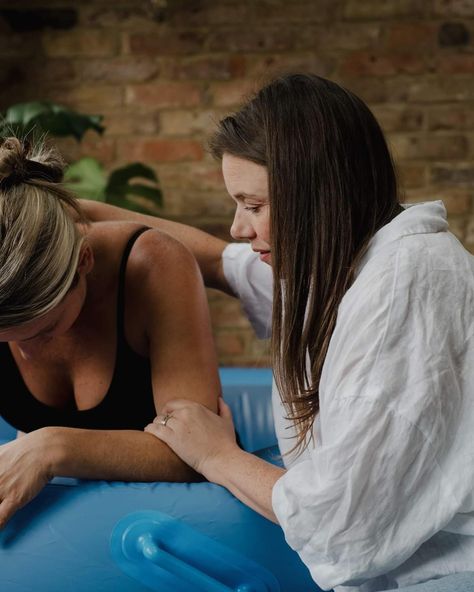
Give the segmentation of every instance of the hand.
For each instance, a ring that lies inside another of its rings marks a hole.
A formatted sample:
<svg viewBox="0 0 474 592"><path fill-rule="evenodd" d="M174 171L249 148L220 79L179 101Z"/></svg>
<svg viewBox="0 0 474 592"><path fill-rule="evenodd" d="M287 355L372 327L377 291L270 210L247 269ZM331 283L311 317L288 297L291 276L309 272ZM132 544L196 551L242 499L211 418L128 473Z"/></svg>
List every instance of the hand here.
<svg viewBox="0 0 474 592"><path fill-rule="evenodd" d="M226 458L237 447L234 427L230 407L219 397L219 416L201 404L187 400L174 400L166 404L162 411L152 423L146 426L145 431L152 434L167 444L179 457L196 471L202 474L210 481L217 481L216 471L219 461ZM166 415L170 416L165 425L161 423Z"/></svg>
<svg viewBox="0 0 474 592"><path fill-rule="evenodd" d="M47 433L41 429L23 436L19 439L0 446L0 528L3 528L16 511L25 505L36 496L52 477L46 465L46 455L44 449L46 443Z"/></svg>

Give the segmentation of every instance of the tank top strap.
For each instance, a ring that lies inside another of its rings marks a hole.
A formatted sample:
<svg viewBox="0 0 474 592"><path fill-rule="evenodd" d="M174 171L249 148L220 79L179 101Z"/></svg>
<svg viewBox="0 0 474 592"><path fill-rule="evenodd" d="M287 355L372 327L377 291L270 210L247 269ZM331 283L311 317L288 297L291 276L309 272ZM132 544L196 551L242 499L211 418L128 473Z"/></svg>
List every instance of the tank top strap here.
<svg viewBox="0 0 474 592"><path fill-rule="evenodd" d="M117 328L118 350L126 344L124 323L125 309L125 282L126 268L129 256L134 244L141 234L150 229L150 227L145 226L136 230L129 239L125 247L122 257L120 265L118 281L117 310Z"/></svg>

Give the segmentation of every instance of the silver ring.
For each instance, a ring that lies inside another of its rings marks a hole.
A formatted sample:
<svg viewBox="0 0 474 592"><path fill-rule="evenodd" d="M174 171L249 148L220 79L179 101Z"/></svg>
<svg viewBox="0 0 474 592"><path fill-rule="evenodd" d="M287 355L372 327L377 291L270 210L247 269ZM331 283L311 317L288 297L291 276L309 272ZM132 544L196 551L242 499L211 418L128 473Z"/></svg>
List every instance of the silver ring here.
<svg viewBox="0 0 474 592"><path fill-rule="evenodd" d="M172 415L173 414L166 414L159 422L161 425L166 426L167 424L167 423Z"/></svg>

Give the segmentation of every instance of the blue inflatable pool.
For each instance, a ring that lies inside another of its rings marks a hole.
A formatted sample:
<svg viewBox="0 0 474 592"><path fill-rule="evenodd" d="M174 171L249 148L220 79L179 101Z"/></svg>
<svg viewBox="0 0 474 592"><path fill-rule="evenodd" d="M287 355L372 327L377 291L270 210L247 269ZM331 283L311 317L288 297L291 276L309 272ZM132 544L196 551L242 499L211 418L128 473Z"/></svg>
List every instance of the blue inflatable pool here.
<svg viewBox="0 0 474 592"><path fill-rule="evenodd" d="M238 592L309 592L319 590L297 555L286 544L281 529L243 505L224 489L213 484L133 483L56 479L43 490L40 495L17 514L0 534L0 588L2 592L144 592L151 589L162 592L198 591L219 592L234 590ZM271 372L266 369L224 369L221 373L224 396L232 409L243 448L279 463L270 406ZM16 433L4 421L0 426L0 439L11 439Z"/></svg>

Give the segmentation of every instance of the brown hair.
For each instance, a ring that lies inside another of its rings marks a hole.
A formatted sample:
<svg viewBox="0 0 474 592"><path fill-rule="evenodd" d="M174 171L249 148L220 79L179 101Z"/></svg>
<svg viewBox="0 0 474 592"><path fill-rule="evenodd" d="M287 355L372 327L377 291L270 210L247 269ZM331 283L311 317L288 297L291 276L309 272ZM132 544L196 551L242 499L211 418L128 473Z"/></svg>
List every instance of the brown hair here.
<svg viewBox="0 0 474 592"><path fill-rule="evenodd" d="M264 87L235 114L223 119L210 142L211 152L219 159L225 152L265 166L268 170L271 213L271 242L274 283L272 350L275 378L289 418L295 422L298 436L294 449L301 449L311 437L314 420L319 410L319 383L330 339L335 326L339 304L353 281L356 268L372 236L399 212L396 177L391 156L380 127L368 107L355 95L335 83L314 75L292 74L276 79Z"/></svg>
<svg viewBox="0 0 474 592"><path fill-rule="evenodd" d="M0 329L20 325L44 314L57 305L66 294L74 280L83 237L76 226L74 218L84 219L76 198L61 185L64 163L59 155L54 149L41 144L32 146L13 137L0 140Z"/></svg>

